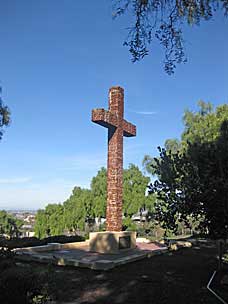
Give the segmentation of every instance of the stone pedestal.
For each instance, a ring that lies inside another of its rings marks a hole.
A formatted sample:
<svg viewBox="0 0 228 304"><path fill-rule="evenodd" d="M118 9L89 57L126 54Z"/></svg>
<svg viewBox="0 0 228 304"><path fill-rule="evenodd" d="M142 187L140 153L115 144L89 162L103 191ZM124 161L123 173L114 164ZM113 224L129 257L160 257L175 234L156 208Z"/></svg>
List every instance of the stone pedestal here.
<svg viewBox="0 0 228 304"><path fill-rule="evenodd" d="M112 231L107 231L103 232L94 232L90 233L89 238L89 245L90 251L102 253L118 254L124 251L132 249L136 247L136 232L128 231L122 231L118 232Z"/></svg>

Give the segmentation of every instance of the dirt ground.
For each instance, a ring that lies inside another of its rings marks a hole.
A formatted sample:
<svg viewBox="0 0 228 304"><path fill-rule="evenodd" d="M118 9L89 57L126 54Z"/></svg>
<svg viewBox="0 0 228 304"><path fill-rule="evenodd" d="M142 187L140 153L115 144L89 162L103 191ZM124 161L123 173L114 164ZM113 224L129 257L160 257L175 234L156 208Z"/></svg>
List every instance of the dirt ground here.
<svg viewBox="0 0 228 304"><path fill-rule="evenodd" d="M169 303L192 304L203 303L212 304L221 303L208 291L206 287L211 276L216 268L217 263L216 258L216 247L206 243L189 248L185 248L165 255L158 256L124 265L109 271L104 272L85 269L65 267L51 267L51 271L53 279L52 292L53 290L53 299L57 304L68 303L76 304L97 303L109 304L122 303L132 304L141 303L162 304ZM212 287L221 295L228 300L227 286L221 287L218 283L221 278L217 276ZM46 266L36 266L41 268Z"/></svg>

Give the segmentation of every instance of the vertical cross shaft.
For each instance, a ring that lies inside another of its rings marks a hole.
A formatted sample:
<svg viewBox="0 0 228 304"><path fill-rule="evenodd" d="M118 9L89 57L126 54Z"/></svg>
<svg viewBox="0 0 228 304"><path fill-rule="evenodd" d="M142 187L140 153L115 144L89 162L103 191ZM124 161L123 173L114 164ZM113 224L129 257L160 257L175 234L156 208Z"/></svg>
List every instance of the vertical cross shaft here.
<svg viewBox="0 0 228 304"><path fill-rule="evenodd" d="M123 185L123 136L131 137L136 135L136 127L130 123L123 119L124 111L124 90L120 87L112 87L109 91L109 108L108 112L103 109L96 109L92 111L92 121L108 128L108 141L107 184L107 195L106 218L106 231L122 231L122 207Z"/></svg>
<svg viewBox="0 0 228 304"><path fill-rule="evenodd" d="M109 92L109 111L117 116L117 122L118 128L110 127L108 130L108 152L107 175L107 190L106 223L106 231L122 231L122 207L123 185L123 121L124 103L123 105L124 97L124 92L122 88L111 88Z"/></svg>

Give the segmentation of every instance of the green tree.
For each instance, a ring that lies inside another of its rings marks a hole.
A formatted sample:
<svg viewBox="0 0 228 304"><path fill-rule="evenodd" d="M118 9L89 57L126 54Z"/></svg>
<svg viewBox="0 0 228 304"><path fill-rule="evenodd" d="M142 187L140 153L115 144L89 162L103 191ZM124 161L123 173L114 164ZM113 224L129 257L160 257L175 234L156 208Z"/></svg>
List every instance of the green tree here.
<svg viewBox="0 0 228 304"><path fill-rule="evenodd" d="M107 171L103 166L98 172L96 176L92 178L91 185L91 194L93 198L93 209L95 217L105 217L106 210L107 192Z"/></svg>
<svg viewBox="0 0 228 304"><path fill-rule="evenodd" d="M4 127L9 125L10 121L10 112L8 107L4 105L3 101L2 100L0 95L0 141L1 140L3 135L4 129ZM1 86L0 88L0 93L1 95L2 89L1 91Z"/></svg>
<svg viewBox="0 0 228 304"><path fill-rule="evenodd" d="M84 230L85 226L85 222L87 218L91 216L91 191L87 189L82 189L79 187L75 187L72 192L72 195L62 204L48 204L45 208L45 210L39 210L36 215L35 226L35 235L40 238L43 238L49 236L53 236L63 234L65 229L72 232L76 232L78 230Z"/></svg>
<svg viewBox="0 0 228 304"><path fill-rule="evenodd" d="M51 236L59 235L63 234L65 226L64 219L64 207L60 204L50 204L45 208L45 212L47 216L47 220L49 229L49 232Z"/></svg>
<svg viewBox="0 0 228 304"><path fill-rule="evenodd" d="M212 20L217 10L222 10L225 16L228 14L228 0L220 0L216 1L212 0L203 0L199 1L195 0L188 1L184 0L178 0L174 1L170 0L113 0L113 14L114 18L124 14L130 11L130 12L134 19L133 25L128 27L129 30L127 38L123 45L128 47L131 54L133 62L140 60L149 53L149 47L156 39L164 49L165 54L164 65L165 71L169 74L173 73L177 63L186 63L186 58L184 48L184 41L182 33L182 30L185 25L200 25L201 21L205 21Z"/></svg>
<svg viewBox="0 0 228 304"><path fill-rule="evenodd" d="M91 182L91 190L87 189L83 189L79 187L75 187L70 197L62 204L50 204L46 206L45 210L40 210L37 212L35 226L35 235L41 238L43 238L49 235L55 235L64 233L64 229L76 233L78 230L85 231L86 223L95 218L96 217L105 217L107 192L107 171L105 168L101 168ZM123 177L124 182L123 185L124 190L123 203L123 211L128 218L133 214L139 211L140 208L146 208L151 211L153 211L155 198L154 196L145 196L145 194L150 178L146 176L144 176L137 166L131 164L128 169L124 170Z"/></svg>
<svg viewBox="0 0 228 304"><path fill-rule="evenodd" d="M48 204L45 209L46 210L38 210L35 220L35 225L34 229L35 231L35 235L39 238L44 238L50 235L52 236L59 235L63 234L65 226L64 217L64 209L62 205L60 204Z"/></svg>
<svg viewBox="0 0 228 304"><path fill-rule="evenodd" d="M91 191L87 189L83 189L79 187L75 187L73 190L72 194L68 200L63 204L64 210L64 221L67 229L73 232L73 231L76 232L78 230L84 230L85 226L85 221L93 215L92 211L91 202L92 202L91 197Z"/></svg>
<svg viewBox="0 0 228 304"><path fill-rule="evenodd" d="M176 229L178 221L182 220L188 223L190 217L198 221L201 227L208 232L215 238L227 238L228 234L228 172L228 105L223 105L218 107L214 111L210 104L200 103L200 110L196 113L186 112L184 117L185 127L182 137L182 151L173 154L165 148L159 149L160 153L160 157L155 159L156 165L154 168L158 178L150 187L150 191L158 194L158 201L156 205L157 213L159 219L165 228Z"/></svg>
<svg viewBox="0 0 228 304"><path fill-rule="evenodd" d="M35 223L34 229L35 233L35 236L41 239L47 237L49 235L50 231L48 223L48 218L46 212L45 214L45 210L38 210L37 214L36 212Z"/></svg>
<svg viewBox="0 0 228 304"><path fill-rule="evenodd" d="M186 110L183 117L184 126L184 130L181 137L182 145L184 150L188 145L188 143L192 143L199 142L197 143L211 142L216 140L220 135L220 131L222 123L227 119L228 115L228 105L226 104L219 106L215 109L213 109L213 105L210 103L206 103L200 100L198 103L199 111L195 113L191 111Z"/></svg>
<svg viewBox="0 0 228 304"><path fill-rule="evenodd" d="M168 139L166 140L164 145L166 150L172 153L173 154L174 154L181 150L181 143L178 139L174 138L176 139Z"/></svg>
<svg viewBox="0 0 228 304"><path fill-rule="evenodd" d="M154 167L156 164L155 160L153 159L155 158L149 155L145 155L142 162L143 167L145 172L146 172L152 175L155 175L155 171Z"/></svg>
<svg viewBox="0 0 228 304"><path fill-rule="evenodd" d="M123 169L123 211L126 216L130 216L137 212L142 208L146 207L152 211L155 198L151 196L152 197L148 197L144 194L146 194L147 185L149 184L150 178L142 174L138 167L132 164L130 164L128 169ZM93 205L94 215L98 217L105 217L106 208L107 200L107 171L105 168L101 168L98 172L97 176L92 179L91 186L91 192L93 199Z"/></svg>
<svg viewBox="0 0 228 304"><path fill-rule="evenodd" d="M156 174L156 170L155 170L157 163L158 159L157 158L155 162L155 158L149 155L145 155L142 162L143 167L146 172L152 175L154 175ZM182 150L182 146L181 142L177 139L167 139L164 145L166 150L173 154L177 153L177 152Z"/></svg>
<svg viewBox="0 0 228 304"><path fill-rule="evenodd" d="M1 212L0 210L0 235L8 235L9 237L18 236L18 235L23 224L23 221L16 218L6 212L7 211L2 210Z"/></svg>
<svg viewBox="0 0 228 304"><path fill-rule="evenodd" d="M223 122L227 119L228 115L228 104L221 105L214 109L212 104L199 100L198 103L199 110L195 112L189 110L185 110L183 117L184 129L181 135L181 140L175 139L167 139L165 142L164 147L167 153L175 154L179 151L181 154L188 149L189 144L198 143L212 142L218 138L220 134L220 129ZM159 160L159 157L153 157L149 155L145 155L142 163L145 171L153 175L157 175L156 168L157 164Z"/></svg>
<svg viewBox="0 0 228 304"><path fill-rule="evenodd" d="M150 178L146 176L144 176L137 166L133 165L135 164L130 164L128 168L124 170L123 175L123 211L125 216L131 216L136 213L141 209L143 208L144 209L149 206L150 198L149 198L144 194L146 194L147 186L150 182Z"/></svg>

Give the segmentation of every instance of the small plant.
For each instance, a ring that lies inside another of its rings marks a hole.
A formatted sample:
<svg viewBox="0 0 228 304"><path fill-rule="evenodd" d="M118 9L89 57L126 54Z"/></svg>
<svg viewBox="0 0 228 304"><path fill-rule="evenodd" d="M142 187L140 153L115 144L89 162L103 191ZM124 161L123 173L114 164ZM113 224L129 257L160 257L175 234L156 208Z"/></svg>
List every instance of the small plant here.
<svg viewBox="0 0 228 304"><path fill-rule="evenodd" d="M35 304L44 304L49 303L51 299L50 298L49 296L44 294L45 295L36 295L36 296L32 298L32 302L30 303Z"/></svg>
<svg viewBox="0 0 228 304"><path fill-rule="evenodd" d="M134 223L130 217L127 217L123 219L123 230L134 231L136 231L137 227L135 223Z"/></svg>
<svg viewBox="0 0 228 304"><path fill-rule="evenodd" d="M224 254L222 260L223 258L223 262L228 264L228 252Z"/></svg>

